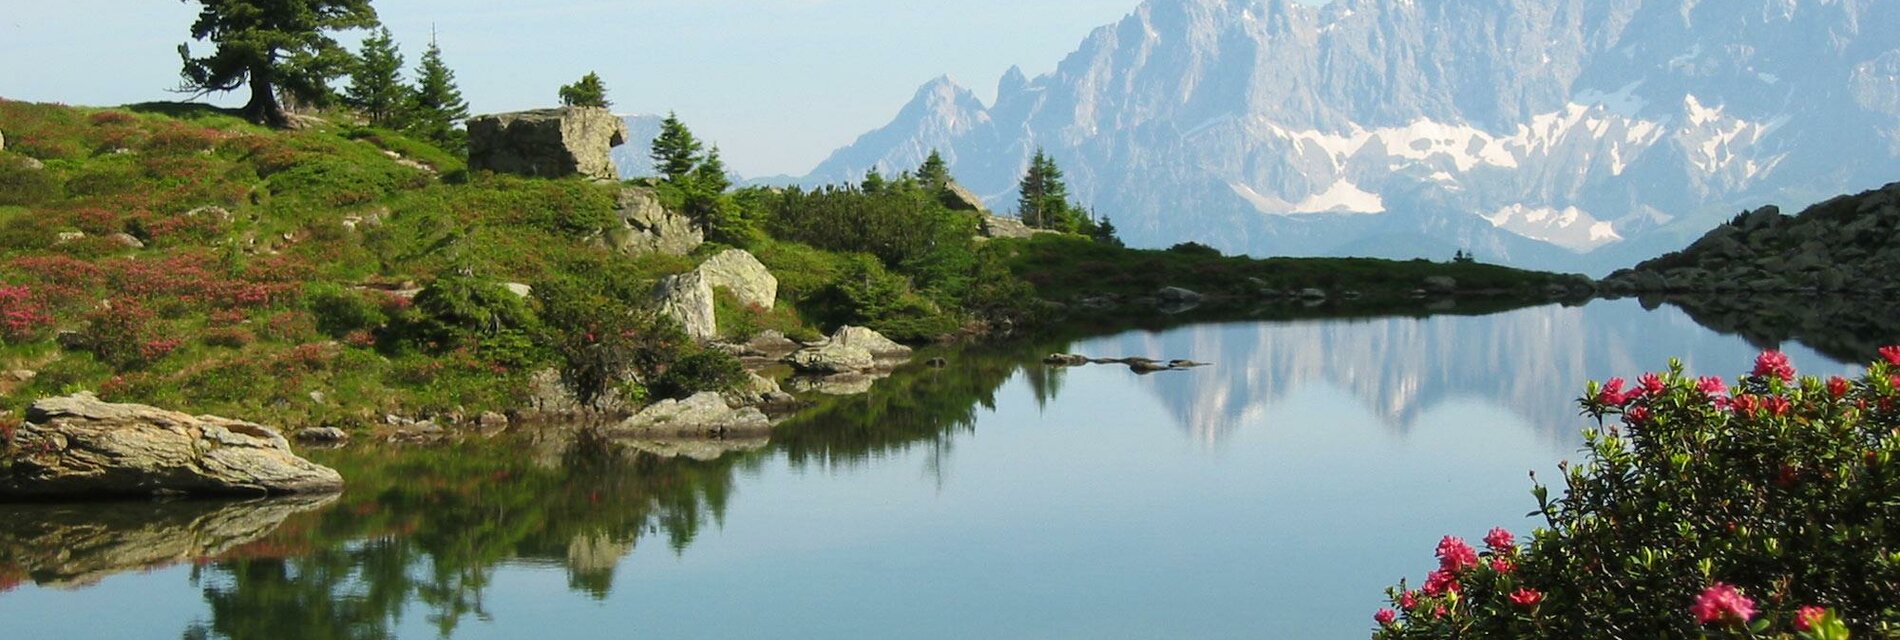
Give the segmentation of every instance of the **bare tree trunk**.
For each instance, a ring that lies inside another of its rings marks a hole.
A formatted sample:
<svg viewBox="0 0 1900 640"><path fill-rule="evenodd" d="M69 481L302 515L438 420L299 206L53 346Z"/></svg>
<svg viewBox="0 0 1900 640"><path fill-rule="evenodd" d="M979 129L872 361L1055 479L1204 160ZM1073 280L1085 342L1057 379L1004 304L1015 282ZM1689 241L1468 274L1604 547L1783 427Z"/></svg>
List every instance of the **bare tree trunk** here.
<svg viewBox="0 0 1900 640"><path fill-rule="evenodd" d="M290 127L290 118L278 100L276 94L276 88L268 71L260 68L253 68L250 74L250 85L252 93L250 100L242 109L241 114L251 122L273 128L281 129Z"/></svg>

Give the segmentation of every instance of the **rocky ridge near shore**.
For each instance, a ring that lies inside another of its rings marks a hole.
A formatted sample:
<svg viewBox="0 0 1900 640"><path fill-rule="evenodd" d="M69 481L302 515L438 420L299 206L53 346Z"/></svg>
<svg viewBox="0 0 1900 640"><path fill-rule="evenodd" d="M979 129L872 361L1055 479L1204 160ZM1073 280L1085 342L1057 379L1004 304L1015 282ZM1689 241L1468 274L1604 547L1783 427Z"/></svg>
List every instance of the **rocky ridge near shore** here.
<svg viewBox="0 0 1900 640"><path fill-rule="evenodd" d="M1855 195L1837 197L1811 207L1794 216L1783 215L1778 207L1770 206L1743 213L1711 231L1685 249L1658 257L1612 274L1600 283L1604 294L1694 293L1849 293L1872 294L1900 290L1900 182Z"/></svg>

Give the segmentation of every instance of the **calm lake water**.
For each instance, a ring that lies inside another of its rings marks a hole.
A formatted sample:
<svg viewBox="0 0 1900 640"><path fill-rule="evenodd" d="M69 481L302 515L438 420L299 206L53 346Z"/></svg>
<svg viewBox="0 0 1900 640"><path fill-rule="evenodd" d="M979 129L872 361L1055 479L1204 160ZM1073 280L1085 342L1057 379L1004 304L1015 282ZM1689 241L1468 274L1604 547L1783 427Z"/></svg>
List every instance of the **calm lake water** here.
<svg viewBox="0 0 1900 640"><path fill-rule="evenodd" d="M1550 479L1580 443L1574 400L1587 380L1660 369L1673 354L1693 373L1732 376L1748 369L1759 347L1703 328L1672 307L1648 312L1632 300L1549 306L1482 316L1216 323L953 355L948 369L901 372L866 396L836 399L782 427L769 448L708 461L667 461L636 453L581 454L559 437L520 438L434 449L321 454L353 483L341 498L314 501L0 508L0 589L0 614L7 638L560 638L1366 638L1385 586L1431 569L1433 544L1446 533L1477 539L1493 525L1528 530L1530 470ZM1213 367L1140 377L1117 365L1050 370L1036 361L1049 351L1212 360ZM1792 343L1785 346L1804 373L1849 373L1857 368Z"/></svg>

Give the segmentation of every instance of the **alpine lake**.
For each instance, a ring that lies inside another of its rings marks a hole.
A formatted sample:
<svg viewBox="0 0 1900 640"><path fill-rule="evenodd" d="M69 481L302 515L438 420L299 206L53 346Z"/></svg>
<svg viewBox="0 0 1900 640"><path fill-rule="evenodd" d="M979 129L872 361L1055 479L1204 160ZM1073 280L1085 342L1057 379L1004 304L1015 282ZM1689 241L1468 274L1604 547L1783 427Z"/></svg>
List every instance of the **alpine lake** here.
<svg viewBox="0 0 1900 640"><path fill-rule="evenodd" d="M1549 482L1582 443L1576 401L1587 381L1660 370L1675 356L1692 376L1742 374L1762 347L1781 346L1804 374L1855 374L1892 329L1826 319L1806 325L1855 327L1837 335L1806 334L1752 312L1722 317L1649 301L1605 300L1586 304L1389 316L1247 315L997 346L928 351L864 395L825 397L777 428L768 445L700 460L576 438L560 429L525 429L428 448L365 444L307 455L342 472L350 485L341 496L273 500L0 505L0 614L6 638L1367 638L1386 586L1425 575L1440 536L1480 537L1493 526L1530 531L1532 472ZM1046 367L1045 354L1198 359L1212 366L1140 376L1123 366Z"/></svg>

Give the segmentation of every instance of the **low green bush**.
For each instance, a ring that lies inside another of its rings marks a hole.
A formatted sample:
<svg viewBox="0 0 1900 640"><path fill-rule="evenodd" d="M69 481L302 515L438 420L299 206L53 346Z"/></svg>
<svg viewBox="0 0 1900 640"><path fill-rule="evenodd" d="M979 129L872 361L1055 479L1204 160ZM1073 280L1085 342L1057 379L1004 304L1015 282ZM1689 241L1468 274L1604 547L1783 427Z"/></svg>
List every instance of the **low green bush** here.
<svg viewBox="0 0 1900 640"><path fill-rule="evenodd" d="M363 291L353 290L337 284L324 282L308 286L304 295L306 305L315 318L317 330L331 337L340 339L354 332L377 329L388 322L388 318L380 304Z"/></svg>
<svg viewBox="0 0 1900 640"><path fill-rule="evenodd" d="M1439 566L1417 590L1402 583L1389 593L1396 608L1379 611L1374 637L1383 640L1465 638L1780 638L1843 639L1852 634L1885 638L1900 636L1900 507L1900 347L1887 347L1860 379L1797 377L1784 354L1768 352L1732 388L1721 378L1687 379L1679 362L1628 387L1622 378L1590 385L1580 402L1586 415L1617 424L1585 432L1587 461L1567 466L1563 496L1553 499L1542 484L1533 489L1545 524L1521 547L1506 531L1493 531L1483 553L1450 536L1438 547Z"/></svg>
<svg viewBox="0 0 1900 640"><path fill-rule="evenodd" d="M702 392L725 392L733 390L746 380L746 373L741 362L732 354L716 349L703 349L681 357L671 364L649 387L655 398L683 399Z"/></svg>

